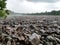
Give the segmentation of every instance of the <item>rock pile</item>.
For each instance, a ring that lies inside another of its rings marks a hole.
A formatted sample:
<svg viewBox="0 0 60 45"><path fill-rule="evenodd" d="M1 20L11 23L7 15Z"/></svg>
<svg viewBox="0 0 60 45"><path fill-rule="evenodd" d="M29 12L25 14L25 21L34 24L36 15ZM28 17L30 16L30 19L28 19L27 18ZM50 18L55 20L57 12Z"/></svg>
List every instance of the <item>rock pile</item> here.
<svg viewBox="0 0 60 45"><path fill-rule="evenodd" d="M9 20L5 21L7 20L2 21L2 23L0 23L2 26L0 26L1 27L0 30L0 44L7 45L60 45L60 21L58 20L51 20L43 18L45 19L41 20L33 19L34 20L28 19L29 20L25 19L27 20L23 19L17 20L19 19L14 20L14 19ZM1 32L2 32L2 33L1 34Z"/></svg>

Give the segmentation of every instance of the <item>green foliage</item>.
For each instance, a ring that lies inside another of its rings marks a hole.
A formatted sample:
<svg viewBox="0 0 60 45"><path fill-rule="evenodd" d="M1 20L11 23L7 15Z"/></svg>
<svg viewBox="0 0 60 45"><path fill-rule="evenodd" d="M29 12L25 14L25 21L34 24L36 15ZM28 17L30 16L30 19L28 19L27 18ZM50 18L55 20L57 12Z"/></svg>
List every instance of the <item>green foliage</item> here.
<svg viewBox="0 0 60 45"><path fill-rule="evenodd" d="M6 0L0 0L0 17L4 17L4 18L9 14L8 11L7 9L6 11Z"/></svg>
<svg viewBox="0 0 60 45"><path fill-rule="evenodd" d="M1 2L0 0L0 5L2 11L5 7L6 9L6 4L4 0L2 0Z"/></svg>
<svg viewBox="0 0 60 45"><path fill-rule="evenodd" d="M45 15L60 15L60 10L58 11L52 10L54 11L48 12L41 13L42 16L42 14Z"/></svg>
<svg viewBox="0 0 60 45"><path fill-rule="evenodd" d="M4 10L0 10L0 17L3 17L7 15L5 11Z"/></svg>

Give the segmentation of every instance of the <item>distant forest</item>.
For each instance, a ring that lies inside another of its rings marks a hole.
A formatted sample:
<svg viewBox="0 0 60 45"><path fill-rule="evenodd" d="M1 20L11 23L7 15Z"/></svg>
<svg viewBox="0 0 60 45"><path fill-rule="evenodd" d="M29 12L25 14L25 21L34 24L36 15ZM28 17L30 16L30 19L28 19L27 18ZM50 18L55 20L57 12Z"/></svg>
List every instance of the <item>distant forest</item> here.
<svg viewBox="0 0 60 45"><path fill-rule="evenodd" d="M56 11L54 10L50 12L45 11L47 12L35 13L28 13L25 15L60 15L60 10Z"/></svg>

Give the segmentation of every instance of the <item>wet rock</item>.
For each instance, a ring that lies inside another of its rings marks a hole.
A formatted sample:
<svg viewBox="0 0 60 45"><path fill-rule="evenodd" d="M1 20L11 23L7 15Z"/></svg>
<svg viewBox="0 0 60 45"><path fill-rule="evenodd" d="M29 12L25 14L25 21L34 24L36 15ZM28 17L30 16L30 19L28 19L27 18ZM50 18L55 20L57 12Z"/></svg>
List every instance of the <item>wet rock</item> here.
<svg viewBox="0 0 60 45"><path fill-rule="evenodd" d="M41 36L35 33L33 33L32 36L29 37L29 39L33 45L35 45L39 44L40 40L40 38Z"/></svg>
<svg viewBox="0 0 60 45"><path fill-rule="evenodd" d="M35 29L33 25L28 26L32 29Z"/></svg>
<svg viewBox="0 0 60 45"><path fill-rule="evenodd" d="M7 45L11 45L11 42L10 39L7 43Z"/></svg>
<svg viewBox="0 0 60 45"><path fill-rule="evenodd" d="M54 24L55 24L58 22L56 21L51 22Z"/></svg>
<svg viewBox="0 0 60 45"><path fill-rule="evenodd" d="M56 44L56 45L60 45L60 44Z"/></svg>
<svg viewBox="0 0 60 45"><path fill-rule="evenodd" d="M46 31L43 29L40 30L41 33L45 33Z"/></svg>
<svg viewBox="0 0 60 45"><path fill-rule="evenodd" d="M55 41L55 38L51 36L47 36L47 39L53 41Z"/></svg>
<svg viewBox="0 0 60 45"><path fill-rule="evenodd" d="M53 45L53 43L51 42L47 42L47 45Z"/></svg>
<svg viewBox="0 0 60 45"><path fill-rule="evenodd" d="M60 39L59 38L55 38L58 43L60 43Z"/></svg>
<svg viewBox="0 0 60 45"><path fill-rule="evenodd" d="M0 43L2 43L2 36L0 34Z"/></svg>
<svg viewBox="0 0 60 45"><path fill-rule="evenodd" d="M1 42L0 45L2 45Z"/></svg>
<svg viewBox="0 0 60 45"><path fill-rule="evenodd" d="M55 34L54 36L60 39L60 35Z"/></svg>
<svg viewBox="0 0 60 45"><path fill-rule="evenodd" d="M42 45L44 44L40 44L38 45Z"/></svg>
<svg viewBox="0 0 60 45"><path fill-rule="evenodd" d="M40 35L46 37L49 35L45 33L44 33Z"/></svg>

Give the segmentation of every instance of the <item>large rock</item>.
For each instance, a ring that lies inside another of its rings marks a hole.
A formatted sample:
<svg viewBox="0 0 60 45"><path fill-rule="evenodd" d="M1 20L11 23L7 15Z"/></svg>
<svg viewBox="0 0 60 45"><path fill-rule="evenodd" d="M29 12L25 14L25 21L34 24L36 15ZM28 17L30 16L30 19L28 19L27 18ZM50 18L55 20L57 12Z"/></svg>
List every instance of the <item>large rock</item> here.
<svg viewBox="0 0 60 45"><path fill-rule="evenodd" d="M29 41L34 45L35 45L39 44L40 40L40 38L41 36L35 33L34 33L29 37Z"/></svg>

